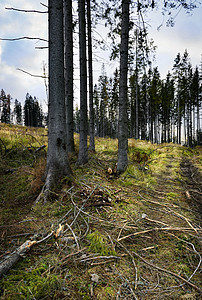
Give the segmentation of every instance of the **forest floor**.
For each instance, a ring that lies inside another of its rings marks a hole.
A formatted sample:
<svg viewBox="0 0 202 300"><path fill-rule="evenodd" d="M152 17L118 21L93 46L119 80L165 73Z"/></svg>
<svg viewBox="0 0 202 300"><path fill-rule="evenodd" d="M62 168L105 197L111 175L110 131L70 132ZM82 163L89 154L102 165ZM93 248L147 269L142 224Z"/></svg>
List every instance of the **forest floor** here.
<svg viewBox="0 0 202 300"><path fill-rule="evenodd" d="M201 299L201 257L202 167L202 147L190 148L172 144L157 145L144 141L129 140L129 165L125 173L118 176L116 172L117 148L117 140L96 138L96 153L89 152L89 162L80 168L75 166L78 150L78 135L75 135L76 153L69 155L74 178L63 178L52 194L52 199L46 204L39 203L35 205L35 201L43 186L43 175L45 171L47 135L47 130L0 124L0 268L26 240L35 241L29 252L19 257L18 262L0 278L0 299L144 299L184 299L194 300Z"/></svg>

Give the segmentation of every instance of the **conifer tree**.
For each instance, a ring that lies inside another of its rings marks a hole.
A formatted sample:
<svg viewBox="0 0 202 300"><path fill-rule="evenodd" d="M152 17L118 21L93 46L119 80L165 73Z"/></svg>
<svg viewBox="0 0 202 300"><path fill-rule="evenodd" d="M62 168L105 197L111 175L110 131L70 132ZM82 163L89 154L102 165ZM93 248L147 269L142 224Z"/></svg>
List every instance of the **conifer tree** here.
<svg viewBox="0 0 202 300"><path fill-rule="evenodd" d="M57 182L60 177L65 175L69 176L71 175L71 171L68 159L68 155L66 139L66 131L65 108L65 98L64 75L64 43L63 20L63 0L49 0L48 6L49 8L49 107L48 114L49 118L48 125L48 143L47 164L46 171L45 194L45 198L49 197L50 191Z"/></svg>
<svg viewBox="0 0 202 300"><path fill-rule="evenodd" d="M18 125L22 125L22 106L20 102L16 99L15 100L14 112L16 119L16 121Z"/></svg>
<svg viewBox="0 0 202 300"><path fill-rule="evenodd" d="M94 119L94 113L93 94L93 72L92 53L92 37L91 30L92 32L91 12L91 0L86 0L87 4L87 20L88 44L88 66L89 86L89 106L90 126L90 141L89 150L94 151L95 151L95 143L94 136L95 138Z"/></svg>
<svg viewBox="0 0 202 300"><path fill-rule="evenodd" d="M87 121L87 74L86 51L86 27L85 4L85 0L78 0L79 22L79 50L80 72L80 132L79 149L79 153L78 157L77 162L78 165L82 165L86 163L88 160L87 137L88 126Z"/></svg>
<svg viewBox="0 0 202 300"><path fill-rule="evenodd" d="M6 124L10 123L11 111L11 96L8 94L7 96L4 90L2 88L0 96L1 116L1 122L4 123L8 123Z"/></svg>
<svg viewBox="0 0 202 300"><path fill-rule="evenodd" d="M73 109L73 31L72 8L72 0L64 0L64 34L65 38L64 42L65 60L65 67L64 71L65 75L65 95L66 115L67 137L67 147L69 152L73 152L75 151L74 142L74 132Z"/></svg>
<svg viewBox="0 0 202 300"><path fill-rule="evenodd" d="M128 50L129 28L129 6L130 0L122 0L122 15L121 36L120 59L120 75L119 98L119 121L118 144L118 155L117 172L119 173L124 172L127 167L128 163L128 158L127 154L128 148L128 127L127 104L127 92L128 94L127 87L128 63Z"/></svg>

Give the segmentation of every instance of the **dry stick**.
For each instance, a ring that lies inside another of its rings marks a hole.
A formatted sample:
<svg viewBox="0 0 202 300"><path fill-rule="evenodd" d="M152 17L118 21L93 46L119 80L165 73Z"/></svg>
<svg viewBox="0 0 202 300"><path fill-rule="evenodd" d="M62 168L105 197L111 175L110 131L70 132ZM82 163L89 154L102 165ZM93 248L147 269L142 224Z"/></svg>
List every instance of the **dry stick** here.
<svg viewBox="0 0 202 300"><path fill-rule="evenodd" d="M132 253L134 254L139 258L145 263L150 266L158 270L169 274L183 281L190 286L196 290L200 293L202 293L202 290L198 287L189 281L177 274L173 272L159 267L149 262L142 257L140 255L133 251Z"/></svg>
<svg viewBox="0 0 202 300"><path fill-rule="evenodd" d="M13 38L0 38L0 40L5 41L16 41L26 39L31 40L35 40L47 42L49 41L46 39L36 37L32 37L24 36L23 37Z"/></svg>
<svg viewBox="0 0 202 300"><path fill-rule="evenodd" d="M43 46L38 46L34 48L37 49L49 49L48 45L47 47Z"/></svg>
<svg viewBox="0 0 202 300"><path fill-rule="evenodd" d="M49 77L42 75L35 75L28 72L19 68L16 69L18 70L33 77L41 78L46 79Z"/></svg>
<svg viewBox="0 0 202 300"><path fill-rule="evenodd" d="M86 203L90 198L94 192L97 188L97 186L95 186L95 187L91 192L88 197L87 197L83 203L83 204L80 209L73 200L71 196L71 200L75 208L76 207L78 210L78 212L74 219L70 225L71 226L72 226L78 217L81 212L83 212L84 214L83 208L84 208Z"/></svg>
<svg viewBox="0 0 202 300"><path fill-rule="evenodd" d="M175 215L185 220L190 227L197 233L198 229L194 228L187 218L180 214L176 212L169 208L167 209L170 211Z"/></svg>
<svg viewBox="0 0 202 300"><path fill-rule="evenodd" d="M197 194L202 195L202 193L196 190L190 189L189 188L189 192L199 193Z"/></svg>
<svg viewBox="0 0 202 300"><path fill-rule="evenodd" d="M123 230L127 225L127 221L120 230L118 235L117 239L118 241L120 237Z"/></svg>
<svg viewBox="0 0 202 300"><path fill-rule="evenodd" d="M148 221L157 223L162 225L165 226L169 227L169 225L160 221L151 219L146 217L147 218L143 218Z"/></svg>
<svg viewBox="0 0 202 300"><path fill-rule="evenodd" d="M124 247L124 250L128 253L132 260L133 266L134 264L135 272L135 291L137 288L137 279L138 281L137 275L138 271L137 273L137 268L136 264L134 260L134 258L130 251L122 244L119 242L118 243L123 249Z"/></svg>
<svg viewBox="0 0 202 300"><path fill-rule="evenodd" d="M170 208L169 209L168 205L160 203L155 201L149 200L143 197L140 193L140 191L138 191L138 194L145 200L151 203L161 205L159 206L163 206L167 208L168 208L168 210L177 216L185 220L192 229L196 232L199 230L194 227L192 225L187 218L180 214L174 211Z"/></svg>
<svg viewBox="0 0 202 300"><path fill-rule="evenodd" d="M97 259L122 259L120 257L111 255L112 256L102 256L90 257L81 259L80 262L84 262Z"/></svg>
<svg viewBox="0 0 202 300"><path fill-rule="evenodd" d="M168 227L160 228L156 227L156 228L149 229L144 231L138 232L133 233L118 239L117 240L118 242L122 240L126 239L133 236L142 235L142 234L154 231L188 231L192 230L196 231L195 230L191 228L177 227L176 228ZM201 229L198 229L198 231L201 231Z"/></svg>
<svg viewBox="0 0 202 300"><path fill-rule="evenodd" d="M7 7L4 9L9 10L11 10L20 12L31 13L43 13L41 14L46 13L48 13L48 11L43 11L33 10L29 10L21 9L10 7L11 8Z"/></svg>
<svg viewBox="0 0 202 300"><path fill-rule="evenodd" d="M80 250L80 249L79 245L78 240L73 230L70 225L66 223L66 225L69 229L71 231L76 243L78 251Z"/></svg>
<svg viewBox="0 0 202 300"><path fill-rule="evenodd" d="M41 5L47 8L48 8L48 5L44 4L45 3L40 2Z"/></svg>
<svg viewBox="0 0 202 300"><path fill-rule="evenodd" d="M174 234L168 233L170 235L185 243L189 245L191 245L191 248L192 246L194 252L198 255L199 259L199 262L193 273L192 273L188 279L189 282L191 279L195 274L199 268L201 264L202 260L200 253L196 251L195 246L191 243L179 238L180 237L175 236Z"/></svg>
<svg viewBox="0 0 202 300"><path fill-rule="evenodd" d="M138 195L144 200L142 201L146 201L150 203L160 205L158 206L168 207L168 204L163 204L159 202L150 200L144 197L140 194L140 191L138 191ZM176 207L178 206L175 205L171 205Z"/></svg>

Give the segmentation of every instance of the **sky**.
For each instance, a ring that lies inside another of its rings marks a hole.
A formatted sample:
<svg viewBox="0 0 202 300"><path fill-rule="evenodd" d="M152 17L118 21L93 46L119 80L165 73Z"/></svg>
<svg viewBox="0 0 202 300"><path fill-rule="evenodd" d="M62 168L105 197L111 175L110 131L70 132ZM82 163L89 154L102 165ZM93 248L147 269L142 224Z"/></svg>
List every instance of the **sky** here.
<svg viewBox="0 0 202 300"><path fill-rule="evenodd" d="M37 98L45 111L47 108L47 99L44 79L26 74L25 72L39 76L43 75L43 66L47 69L47 62L48 60L47 49L36 49L36 47L47 47L47 42L36 40L24 40L15 41L4 41L0 40L0 89L4 89L6 94L10 94L13 100L17 99L23 104L27 93ZM187 15L182 9L177 15L175 21L175 26L171 28L167 27L159 10L148 14L147 19L149 26L149 37L153 38L155 46L157 44L156 59L153 66L158 66L162 78L164 79L169 69L171 72L174 60L179 51L182 55L186 48L190 56L193 67L200 64L202 51L202 24L201 20L202 10L202 4L200 7L194 10L193 15ZM47 14L31 13L23 13L5 9L11 7L28 10L32 9L45 11L47 10L40 2L40 0L0 0L0 38L12 38L27 37L47 39ZM101 35L108 44L108 50L100 51L97 48L94 52L94 83L96 83L98 77L101 73L102 64L104 63L108 76L112 75L118 63L109 61L110 46L110 42L107 36L107 29L101 25L97 29L98 33L93 31L93 36L97 38ZM79 71L76 63L78 60L78 52L76 49L75 56L75 79L74 83L75 97L75 102L79 102ZM78 38L74 43L78 50ZM163 26L158 31L157 29L163 22ZM47 0L42 1L47 6ZM17 69L22 69L24 72Z"/></svg>

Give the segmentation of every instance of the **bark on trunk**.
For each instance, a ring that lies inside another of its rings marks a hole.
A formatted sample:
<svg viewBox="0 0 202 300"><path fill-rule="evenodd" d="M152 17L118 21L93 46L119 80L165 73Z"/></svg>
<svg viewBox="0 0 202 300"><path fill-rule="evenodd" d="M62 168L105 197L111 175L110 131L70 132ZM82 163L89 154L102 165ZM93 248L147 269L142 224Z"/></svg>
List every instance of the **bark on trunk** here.
<svg viewBox="0 0 202 300"><path fill-rule="evenodd" d="M64 32L65 36L65 96L66 112L66 116L67 138L67 148L69 152L73 152L75 151L74 142L74 133L73 112L73 36L72 15L72 0L64 0L64 24L65 28Z"/></svg>
<svg viewBox="0 0 202 300"><path fill-rule="evenodd" d="M85 164L88 160L87 139L87 80L86 47L86 30L85 9L85 0L79 0L78 2L79 18L79 44L80 66L80 132L79 153L77 163L77 165L81 165Z"/></svg>
<svg viewBox="0 0 202 300"><path fill-rule="evenodd" d="M92 56L92 41L91 30L92 32L91 25L91 11L90 0L87 0L87 14L88 34L88 62L89 82L89 103L90 123L90 141L89 150L94 151L95 151L95 141L94 136L95 138L94 125L94 113L93 94L93 75Z"/></svg>
<svg viewBox="0 0 202 300"><path fill-rule="evenodd" d="M122 17L121 38L120 61L120 79L119 102L119 122L118 145L118 155L117 172L119 173L124 172L127 167L128 163L128 158L127 154L128 148L128 127L127 104L127 84L128 62L128 50L129 28L129 0L122 0Z"/></svg>
<svg viewBox="0 0 202 300"><path fill-rule="evenodd" d="M71 168L70 168L67 154L66 133L65 110L64 80L64 46L63 23L63 0L49 0L49 103L48 112L49 116L48 131L48 142L47 165L46 187L45 191L51 190L59 178L64 175L71 175Z"/></svg>

